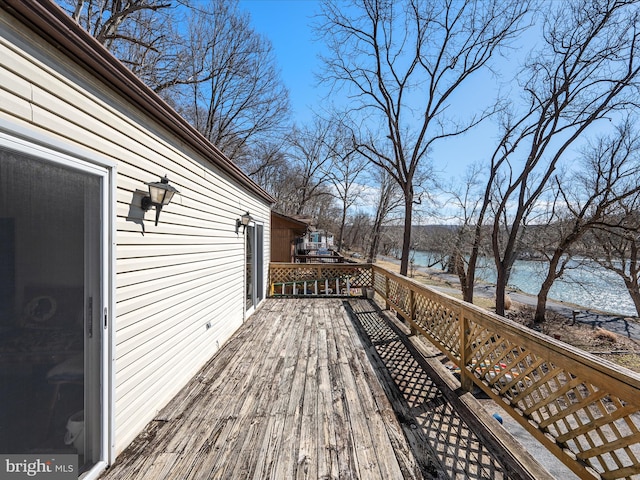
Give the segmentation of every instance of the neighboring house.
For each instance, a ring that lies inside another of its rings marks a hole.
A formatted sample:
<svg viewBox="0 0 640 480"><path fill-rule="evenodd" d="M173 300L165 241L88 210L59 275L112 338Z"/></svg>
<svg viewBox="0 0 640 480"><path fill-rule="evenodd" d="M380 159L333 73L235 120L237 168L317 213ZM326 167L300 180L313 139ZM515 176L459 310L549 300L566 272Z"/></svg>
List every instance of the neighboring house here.
<svg viewBox="0 0 640 480"><path fill-rule="evenodd" d="M332 233L324 230L310 230L304 238L299 246L299 250L307 253L321 251L332 250L334 246L334 237Z"/></svg>
<svg viewBox="0 0 640 480"><path fill-rule="evenodd" d="M302 238L306 235L308 227L308 223L301 220L283 215L276 212L272 211L271 216L271 262L293 262L296 251L296 245L300 243Z"/></svg>
<svg viewBox="0 0 640 480"><path fill-rule="evenodd" d="M265 297L270 247L270 207L273 200L55 5L46 1L0 0L0 453L77 453L86 478L95 478L226 341ZM141 207L149 183L166 175L177 192L161 213L156 227L154 207L145 212ZM246 211L253 217L246 228L236 223Z"/></svg>

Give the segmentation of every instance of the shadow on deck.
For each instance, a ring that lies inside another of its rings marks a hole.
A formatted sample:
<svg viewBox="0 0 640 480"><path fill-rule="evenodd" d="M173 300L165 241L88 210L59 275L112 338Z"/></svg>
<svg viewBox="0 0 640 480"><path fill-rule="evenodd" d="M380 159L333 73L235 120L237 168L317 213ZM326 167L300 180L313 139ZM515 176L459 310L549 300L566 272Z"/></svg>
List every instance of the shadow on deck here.
<svg viewBox="0 0 640 480"><path fill-rule="evenodd" d="M101 478L106 479L274 479L323 478L399 479L468 478L472 479L543 478L546 473L504 433L490 427L497 422L482 410L469 394L459 393L453 380L443 373L438 354L420 351L399 324L373 302L365 299L315 299L267 299L259 309L136 439ZM515 447L515 454L504 446Z"/></svg>

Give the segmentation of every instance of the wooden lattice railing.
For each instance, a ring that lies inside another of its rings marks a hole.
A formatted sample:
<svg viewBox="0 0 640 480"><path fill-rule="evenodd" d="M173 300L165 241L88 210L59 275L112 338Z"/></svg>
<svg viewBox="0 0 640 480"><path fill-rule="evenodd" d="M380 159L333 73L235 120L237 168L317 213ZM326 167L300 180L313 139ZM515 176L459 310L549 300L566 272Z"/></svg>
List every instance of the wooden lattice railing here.
<svg viewBox="0 0 640 480"><path fill-rule="evenodd" d="M515 419L582 479L640 479L640 375L474 306L443 294L407 278L373 265L329 265L271 264L272 290L274 282L282 284L344 276L361 291L371 285L390 307L406 320L413 331L425 337L460 367L460 377L463 388L470 391L475 384L496 401Z"/></svg>
<svg viewBox="0 0 640 480"><path fill-rule="evenodd" d="M322 263L270 263L270 296L307 296L311 295L320 296L340 296L363 295L365 287L372 287L372 272L371 265L348 263L350 264Z"/></svg>
<svg viewBox="0 0 640 480"><path fill-rule="evenodd" d="M410 324L411 328L427 338L460 367L461 383L467 391L474 383L495 400L532 434L579 476L586 479L640 479L640 375L589 354L474 306L442 294L411 280L374 266L374 285L377 293Z"/></svg>

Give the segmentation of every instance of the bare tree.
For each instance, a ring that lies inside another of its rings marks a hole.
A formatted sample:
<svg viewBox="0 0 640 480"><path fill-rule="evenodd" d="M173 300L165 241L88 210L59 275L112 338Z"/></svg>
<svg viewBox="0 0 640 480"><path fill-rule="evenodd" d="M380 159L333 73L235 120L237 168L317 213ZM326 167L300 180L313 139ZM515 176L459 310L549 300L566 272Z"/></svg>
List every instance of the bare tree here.
<svg viewBox="0 0 640 480"><path fill-rule="evenodd" d="M288 138L290 144L289 155L289 169L295 173L295 178L290 178L291 184L295 189L294 205L292 214L310 214L311 204L319 197L327 196L332 197L331 193L328 187L328 172L334 158L334 152L338 151L338 147L335 143L341 140L333 134L337 126L333 120L329 120L316 116L312 124L301 127L294 127Z"/></svg>
<svg viewBox="0 0 640 480"><path fill-rule="evenodd" d="M141 39L125 34L136 30L135 25L152 20L149 16L172 7L172 1L168 0L57 0L60 4L73 18L77 22L102 44L109 48L116 42L144 43ZM156 36L160 36L160 32L156 32Z"/></svg>
<svg viewBox="0 0 640 480"><path fill-rule="evenodd" d="M317 28L325 36L330 53L325 59L326 79L338 87L344 87L353 100L352 117L362 119L364 126L383 125L383 135L366 134L366 129L354 130L354 139L361 154L390 174L401 187L404 198L404 228L401 265L401 273L406 275L409 263L413 206L420 201L421 185L415 178L426 165L430 149L437 140L462 134L486 118L494 110L493 106L464 120L455 117L449 110L453 95L486 65L496 50L514 38L527 12L529 1L463 0L454 2L446 0L408 0L404 2L369 0L353 0L347 5L330 0L323 2L323 23Z"/></svg>
<svg viewBox="0 0 640 480"><path fill-rule="evenodd" d="M449 232L448 238L443 243L446 247L445 251L448 257L447 266L448 270L458 276L463 296L466 301L473 302L473 282L469 283L467 277L467 272L470 271L467 255L471 249L474 229L482 223L478 219L482 202L482 196L479 191L482 184L481 168L480 164L472 164L467 170L461 185L453 185L444 192L449 196L448 203L453 210L452 214L456 225ZM445 215L448 220L451 215Z"/></svg>
<svg viewBox="0 0 640 480"><path fill-rule="evenodd" d="M539 199L549 188L555 172L566 153L595 121L611 116L633 105L637 94L635 82L638 74L637 50L638 32L638 2L631 0L574 0L553 4L556 10L544 16L543 33L544 45L538 54L530 58L520 77L526 80L521 84L529 105L523 113L510 115L503 120L504 134L492 157L490 172L480 219L492 208L495 212L492 225L492 246L497 272L496 309L499 314L504 314L504 295L514 261L517 257L519 243L525 232L529 216L535 211ZM473 282L472 268L476 266L471 263L466 282ZM475 240L478 244L481 232L478 228Z"/></svg>
<svg viewBox="0 0 640 480"><path fill-rule="evenodd" d="M343 249L345 226L349 209L354 205L364 190L364 185L358 182L362 181L362 175L367 165L366 160L357 153L351 141L351 137L340 120L336 119L332 124L336 125L331 131L328 141L327 147L331 149L331 160L329 164L323 166L327 180L332 184L335 198L339 202L341 209L338 232L338 239L337 243L339 252Z"/></svg>
<svg viewBox="0 0 640 480"><path fill-rule="evenodd" d="M593 259L597 261L601 266L617 274L622 278L634 304L638 317L640 314L640 195L635 195L619 202L619 215L616 222L612 222L604 228L595 230L590 239L599 247L591 250Z"/></svg>
<svg viewBox="0 0 640 480"><path fill-rule="evenodd" d="M183 70L182 65L187 61L184 48L184 39L179 26L190 12L183 2L164 0L58 0L58 2L76 21L126 65L149 86L159 93L171 86L198 81L198 78L189 78Z"/></svg>
<svg viewBox="0 0 640 480"><path fill-rule="evenodd" d="M549 292L554 282L564 274L572 257L572 247L590 230L603 228L619 214L619 207L630 197L635 198L640 192L640 186L637 181L640 176L640 162L638 156L640 144L640 139L632 134L630 124L626 123L610 136L601 139L594 145L588 145L584 150L585 157L581 167L565 187L558 177L555 178L556 196L550 204L550 215L548 219L553 225L545 230L551 238L546 243L547 247L540 251L548 260L548 269L538 294L534 322L539 323L545 320L546 306Z"/></svg>
<svg viewBox="0 0 640 480"><path fill-rule="evenodd" d="M251 154L245 157L237 165L251 178L274 196L276 196L279 189L286 189L286 183L289 181L283 173L287 172L288 167L286 153L286 143L284 138L279 141L267 142L258 142L251 150Z"/></svg>
<svg viewBox="0 0 640 480"><path fill-rule="evenodd" d="M382 229L388 221L391 213L400 207L403 203L402 196L398 183L391 177L387 170L378 168L376 172L373 176L376 181L376 186L378 193L376 207L376 215L371 230L371 237L367 257L367 261L371 263L375 262L379 250L382 237Z"/></svg>
<svg viewBox="0 0 640 480"><path fill-rule="evenodd" d="M189 55L189 61L183 67L190 77L202 79L182 89L184 102L179 110L202 134L219 148L232 160L240 162L251 152L250 147L258 141L270 141L274 135L280 135L287 124L288 104L288 93L281 81L270 42L251 28L249 15L240 11L237 0L214 0L197 5L190 18L187 30Z"/></svg>
<svg viewBox="0 0 640 480"><path fill-rule="evenodd" d="M360 250L364 251L366 245L370 240L368 236L371 229L371 216L364 212L360 211L352 215L349 222L345 227L345 231L344 238L345 244L348 244L350 249L355 250Z"/></svg>
<svg viewBox="0 0 640 480"><path fill-rule="evenodd" d="M213 0L206 2L186 0L58 0L74 18L150 87L159 94L234 162L246 163L256 149L265 149L259 143L269 144L277 137L281 137L288 122L287 115L289 110L288 93L280 78L271 43L251 28L249 15L238 8L238 0Z"/></svg>

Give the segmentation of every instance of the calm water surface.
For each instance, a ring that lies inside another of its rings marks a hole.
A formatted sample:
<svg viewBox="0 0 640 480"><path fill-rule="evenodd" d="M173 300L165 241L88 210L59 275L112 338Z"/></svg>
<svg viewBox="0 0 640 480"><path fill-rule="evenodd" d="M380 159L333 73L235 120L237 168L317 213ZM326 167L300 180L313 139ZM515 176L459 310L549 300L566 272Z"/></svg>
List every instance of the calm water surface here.
<svg viewBox="0 0 640 480"><path fill-rule="evenodd" d="M565 273L564 277L554 283L549 296L554 299L572 303L585 307L628 316L636 316L635 308L622 279L618 275L603 268L593 262L576 262L571 265L573 268ZM541 284L546 273L547 263L539 261L531 261L517 260L514 265L508 285L530 294L537 295ZM492 259L483 258L479 266L477 279L495 284L496 275ZM414 256L415 266L425 266L432 262L431 257L428 252L416 251Z"/></svg>

